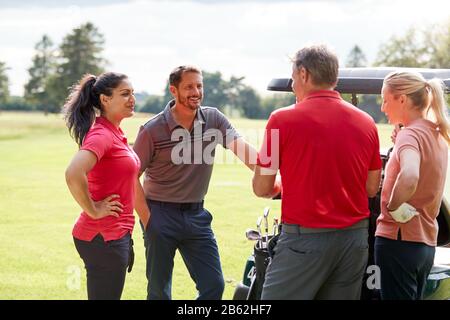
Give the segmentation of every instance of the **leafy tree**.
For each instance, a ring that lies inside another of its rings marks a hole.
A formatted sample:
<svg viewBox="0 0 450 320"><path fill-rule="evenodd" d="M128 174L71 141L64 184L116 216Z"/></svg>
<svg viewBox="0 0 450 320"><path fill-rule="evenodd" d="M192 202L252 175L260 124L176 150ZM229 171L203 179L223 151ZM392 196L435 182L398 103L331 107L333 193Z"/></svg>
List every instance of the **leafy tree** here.
<svg viewBox="0 0 450 320"><path fill-rule="evenodd" d="M274 110L282 107L286 107L294 104L296 99L294 93L273 93L261 99L261 114L259 118L263 119L267 119Z"/></svg>
<svg viewBox="0 0 450 320"><path fill-rule="evenodd" d="M254 119L267 119L270 114L275 108L287 106L295 103L295 98L293 94L280 93L261 98L259 94L251 87L243 83L244 77L231 76L229 80L223 79L220 72L212 72L203 71L204 95L203 105L216 107L224 113L233 114L237 113L246 117ZM162 110L167 102L173 98L169 91L169 85L167 84L164 96L159 100L157 96L151 97L140 111L156 113Z"/></svg>
<svg viewBox="0 0 450 320"><path fill-rule="evenodd" d="M59 50L59 62L57 65L55 74L49 77L46 88L49 93L51 93L50 100L52 108L51 112L57 112L63 104L69 92L69 88L77 83L85 73L89 73L97 75L103 72L106 60L100 56L103 51L104 37L92 23L88 22L75 29L64 38Z"/></svg>
<svg viewBox="0 0 450 320"><path fill-rule="evenodd" d="M261 107L261 98L253 88L249 86L245 86L240 89L235 101L235 107L241 109L245 117L254 119L257 118L264 118L264 113Z"/></svg>
<svg viewBox="0 0 450 320"><path fill-rule="evenodd" d="M50 76L54 71L55 66L53 44L50 38L45 34L35 47L36 53L32 60L32 65L28 70L30 77L29 82L24 86L25 92L24 97L26 102L36 105L38 110L43 110L47 113L50 103L49 93L46 89L47 82Z"/></svg>
<svg viewBox="0 0 450 320"><path fill-rule="evenodd" d="M375 65L380 66L413 67L438 68L448 68L450 65L450 18L447 22L441 25L435 25L423 30L411 28L402 36L392 37L386 44L382 45L378 53Z"/></svg>
<svg viewBox="0 0 450 320"><path fill-rule="evenodd" d="M140 112L144 112L156 114L163 110L163 109L165 105L166 101L162 101L164 100L162 96L154 95L150 95L145 102L138 110Z"/></svg>
<svg viewBox="0 0 450 320"><path fill-rule="evenodd" d="M204 90L204 99L203 104L208 106L212 106L217 108L222 111L224 111L225 106L230 103L230 97L229 92L232 86L227 81L222 78L222 74L217 71L213 73L207 72L203 72ZM235 78L233 81L233 85L237 85Z"/></svg>
<svg viewBox="0 0 450 320"><path fill-rule="evenodd" d="M358 95L358 108L359 108L369 114L373 118L375 122L385 122L386 120L385 116L381 111L379 106L379 102L376 95L367 95ZM354 68L355 67L367 67L367 60L365 55L359 46L355 45L350 52L347 58L346 67ZM352 101L352 94L343 94L342 97L346 100L351 103Z"/></svg>
<svg viewBox="0 0 450 320"><path fill-rule="evenodd" d="M450 64L450 19L440 25L435 25L423 30L412 28L409 29L404 36L395 37L391 38L389 42L381 46L374 65L379 66L412 67L435 68L449 68ZM447 94L447 102L450 110L450 98Z"/></svg>
<svg viewBox="0 0 450 320"><path fill-rule="evenodd" d="M5 63L0 61L0 103L2 103L2 104L7 102L9 98L9 79L6 73L7 68Z"/></svg>
<svg viewBox="0 0 450 320"><path fill-rule="evenodd" d="M346 67L363 67L367 66L367 61L366 57L361 48L357 45L355 45L350 52L347 58Z"/></svg>
<svg viewBox="0 0 450 320"><path fill-rule="evenodd" d="M390 67L388 66L403 67L425 67L427 62L426 59L427 48L420 44L420 35L417 29L410 28L403 37L397 37L395 36L390 39L386 44L382 45L378 53L375 63L376 66L383 66Z"/></svg>
<svg viewBox="0 0 450 320"><path fill-rule="evenodd" d="M433 26L425 31L424 43L424 47L428 48L428 52L429 58L428 57L427 67L434 68L450 68L450 18L445 24Z"/></svg>

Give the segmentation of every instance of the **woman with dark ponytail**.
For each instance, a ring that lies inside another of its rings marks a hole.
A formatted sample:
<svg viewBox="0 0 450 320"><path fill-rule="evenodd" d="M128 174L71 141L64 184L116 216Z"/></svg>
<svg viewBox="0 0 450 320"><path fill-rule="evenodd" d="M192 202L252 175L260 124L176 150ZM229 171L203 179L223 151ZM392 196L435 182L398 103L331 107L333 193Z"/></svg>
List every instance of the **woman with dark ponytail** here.
<svg viewBox="0 0 450 320"><path fill-rule="evenodd" d="M130 272L134 255L133 255L131 234L134 226L134 218L135 196L140 160L128 145L127 140L120 126L122 120L134 114L135 100L134 91L126 75L109 72L99 76L85 75L72 90L64 107L65 119L71 135L80 148L72 160L66 171L66 181L72 195L83 210L76 223L72 232L76 248L85 265L87 273L87 283L88 299L97 300L120 299L123 290L127 267ZM140 219L146 224L149 216Z"/></svg>

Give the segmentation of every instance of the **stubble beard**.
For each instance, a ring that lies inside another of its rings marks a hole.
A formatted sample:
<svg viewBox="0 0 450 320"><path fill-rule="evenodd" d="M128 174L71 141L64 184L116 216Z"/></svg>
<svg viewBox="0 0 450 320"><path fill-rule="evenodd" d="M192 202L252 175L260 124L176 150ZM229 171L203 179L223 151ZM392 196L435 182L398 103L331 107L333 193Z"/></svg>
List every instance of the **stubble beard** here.
<svg viewBox="0 0 450 320"><path fill-rule="evenodd" d="M180 104L189 109L194 111L198 109L200 107L202 100L202 96L199 96L198 103L199 104L196 104L190 103L189 99L192 97L182 97L178 96L178 100Z"/></svg>

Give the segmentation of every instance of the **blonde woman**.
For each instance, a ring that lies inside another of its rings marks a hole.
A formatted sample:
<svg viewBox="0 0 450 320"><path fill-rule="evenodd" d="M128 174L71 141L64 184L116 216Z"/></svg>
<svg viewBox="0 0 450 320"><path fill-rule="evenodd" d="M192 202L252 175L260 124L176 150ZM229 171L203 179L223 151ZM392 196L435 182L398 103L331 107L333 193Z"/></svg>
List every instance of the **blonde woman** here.
<svg viewBox="0 0 450 320"><path fill-rule="evenodd" d="M435 79L427 81L418 73L401 71L389 74L384 80L382 95L383 100L381 109L387 116L391 124L405 126L396 135L393 153L387 165L381 200L381 214L377 221L375 248L375 261L381 271L381 298L385 300L413 300L422 299L427 278L433 264L438 230L437 217L443 196L448 158L448 145L450 141L450 125L444 98L444 87L442 81Z"/></svg>

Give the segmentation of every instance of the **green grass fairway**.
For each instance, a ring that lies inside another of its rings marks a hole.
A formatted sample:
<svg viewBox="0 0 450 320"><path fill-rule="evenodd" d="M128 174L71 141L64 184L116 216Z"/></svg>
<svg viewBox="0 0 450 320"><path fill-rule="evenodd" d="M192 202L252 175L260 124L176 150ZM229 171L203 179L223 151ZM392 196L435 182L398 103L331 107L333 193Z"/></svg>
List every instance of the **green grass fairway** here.
<svg viewBox="0 0 450 320"><path fill-rule="evenodd" d="M74 223L81 210L71 196L65 184L64 173L66 167L77 150L76 144L70 138L61 116L24 113L4 113L0 114L0 262L0 299L86 299L85 270L73 244L71 232ZM245 240L245 228L254 227L265 206L271 206L270 220L280 215L280 202L258 199L252 194L251 183L252 172L236 161L235 164L216 164L206 200L206 207L214 214L213 228L217 237L226 284L224 299L231 299L236 284L241 280L245 263L252 250L253 243ZM146 299L145 261L142 234L137 224L134 233L136 259L133 272L127 276L123 299ZM179 255L176 256L173 283L173 299L196 299L195 287ZM138 115L133 118L125 120L122 127L132 143L140 125L146 122L148 115ZM232 123L244 132L264 128L265 121L242 120L236 119ZM389 146L390 126L379 126L383 146ZM223 156L220 150L217 156Z"/></svg>

